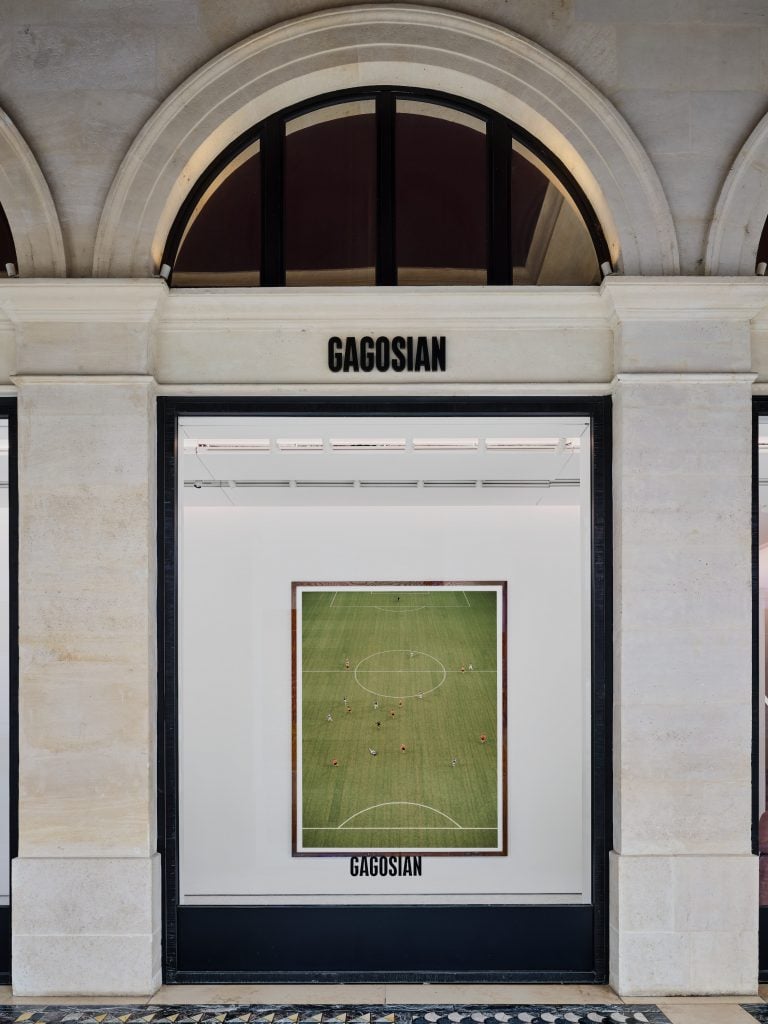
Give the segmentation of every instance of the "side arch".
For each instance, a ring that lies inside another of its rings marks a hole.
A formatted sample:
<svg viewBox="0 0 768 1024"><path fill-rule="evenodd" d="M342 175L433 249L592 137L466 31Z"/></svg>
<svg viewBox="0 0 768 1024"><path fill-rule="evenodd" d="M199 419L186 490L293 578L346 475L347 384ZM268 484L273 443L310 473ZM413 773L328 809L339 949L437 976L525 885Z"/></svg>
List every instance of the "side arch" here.
<svg viewBox="0 0 768 1024"><path fill-rule="evenodd" d="M19 272L22 277L60 277L66 275L66 256L60 223L50 191L37 161L16 127L6 113L0 110L0 203L6 215L15 244Z"/></svg>
<svg viewBox="0 0 768 1024"><path fill-rule="evenodd" d="M396 85L436 89L462 96L496 110L534 134L562 160L580 184L602 223L614 264L626 274L676 274L679 268L676 234L662 186L643 148L616 109L576 72L538 46L509 31L472 17L426 7L387 3L345 8L301 17L251 37L215 58L178 88L150 119L125 157L107 197L96 240L93 271L96 276L142 276L157 272L165 237L184 198L214 156L249 127L281 109L317 95L355 86Z"/></svg>
<svg viewBox="0 0 768 1024"><path fill-rule="evenodd" d="M755 273L756 256L762 230L768 216L768 113L757 125L741 149L725 180L718 198L708 236L704 272L708 275L751 275Z"/></svg>

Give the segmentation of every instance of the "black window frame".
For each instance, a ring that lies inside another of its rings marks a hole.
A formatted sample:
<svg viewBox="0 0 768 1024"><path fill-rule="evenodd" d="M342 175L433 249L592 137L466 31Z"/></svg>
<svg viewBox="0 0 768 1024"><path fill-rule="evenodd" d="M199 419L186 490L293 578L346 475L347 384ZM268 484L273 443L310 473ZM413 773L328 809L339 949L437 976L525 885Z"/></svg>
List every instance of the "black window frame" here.
<svg viewBox="0 0 768 1024"><path fill-rule="evenodd" d="M0 397L0 419L7 419L9 448L8 457L8 495L9 517L8 547L9 565L8 591L9 611L9 647L8 656L9 686L9 759L7 763L9 795L9 855L11 863L18 855L19 725L18 710L19 680L18 616L19 612L18 589L18 516L19 512L18 489L17 400L10 397ZM11 943L12 891L9 905L0 907L0 984L10 984L12 979Z"/></svg>
<svg viewBox="0 0 768 1024"><path fill-rule="evenodd" d="M546 165L575 204L590 235L599 268L612 267L610 251L598 217L580 185L564 163L529 132L501 114L482 105L434 90L389 86L331 91L281 110L244 132L221 152L201 176L181 206L168 235L161 263L170 267L169 285L173 285L173 270L189 219L209 185L236 156L260 139L262 166L261 209L262 213L260 287L285 287L284 208L283 196L285 124L293 118L344 101L375 101L377 128L377 190L376 281L377 286L397 286L395 232L395 120L397 99L420 101L454 109L486 122L488 188L486 208L487 226L487 285L513 285L511 203L513 142L518 141Z"/></svg>
<svg viewBox="0 0 768 1024"><path fill-rule="evenodd" d="M608 974L608 855L612 845L612 587L611 397L333 397L162 397L158 399L158 846L162 861L163 979L165 984L359 982L606 983ZM588 416L590 420L591 494L591 903L584 904L422 905L341 905L193 906L180 904L179 877L178 643L178 423L181 416L215 416L227 417L512 416Z"/></svg>

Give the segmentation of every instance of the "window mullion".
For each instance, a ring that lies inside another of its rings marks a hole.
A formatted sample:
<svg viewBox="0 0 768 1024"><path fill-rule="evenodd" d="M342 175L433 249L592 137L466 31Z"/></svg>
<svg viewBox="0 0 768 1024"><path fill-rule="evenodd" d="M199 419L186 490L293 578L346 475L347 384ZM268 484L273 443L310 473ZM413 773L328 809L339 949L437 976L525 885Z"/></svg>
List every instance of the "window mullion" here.
<svg viewBox="0 0 768 1024"><path fill-rule="evenodd" d="M274 287L285 286L283 179L284 169L284 120L277 115L265 120L261 136L262 158L262 235L261 286Z"/></svg>
<svg viewBox="0 0 768 1024"><path fill-rule="evenodd" d="M397 272L395 238L395 125L396 99L394 93L384 92L376 96L377 141L377 246L376 285L397 285Z"/></svg>
<svg viewBox="0 0 768 1024"><path fill-rule="evenodd" d="M512 141L511 127L507 121L499 117L490 118L488 126L488 182L488 285L512 285L511 193Z"/></svg>

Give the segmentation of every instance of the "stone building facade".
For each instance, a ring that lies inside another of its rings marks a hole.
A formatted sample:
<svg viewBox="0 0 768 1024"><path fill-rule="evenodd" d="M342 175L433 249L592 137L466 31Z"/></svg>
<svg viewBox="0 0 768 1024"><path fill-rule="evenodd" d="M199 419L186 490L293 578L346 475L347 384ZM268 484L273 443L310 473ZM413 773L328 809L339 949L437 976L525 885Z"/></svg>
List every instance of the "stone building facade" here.
<svg viewBox="0 0 768 1024"><path fill-rule="evenodd" d="M755 266L768 208L768 10L762 0L519 0L437 0L433 5L205 0L5 0L0 37L0 200L13 240L17 275L0 280L0 396L18 401L18 793L17 841L11 883L13 988L20 993L149 993L160 985L167 933L158 837L157 398L422 399L611 398L612 406L612 803L608 913L609 979L619 994L752 992L758 981L758 857L755 843L760 764L753 654L753 398L768 394L768 290ZM544 144L572 174L600 222L613 266L594 286L171 289L160 274L166 240L184 200L211 160L251 126L293 105L337 90L379 86L439 90L498 112ZM451 343L448 367L436 381L373 373L339 381L325 361L328 336L407 333L409 324L430 324Z"/></svg>

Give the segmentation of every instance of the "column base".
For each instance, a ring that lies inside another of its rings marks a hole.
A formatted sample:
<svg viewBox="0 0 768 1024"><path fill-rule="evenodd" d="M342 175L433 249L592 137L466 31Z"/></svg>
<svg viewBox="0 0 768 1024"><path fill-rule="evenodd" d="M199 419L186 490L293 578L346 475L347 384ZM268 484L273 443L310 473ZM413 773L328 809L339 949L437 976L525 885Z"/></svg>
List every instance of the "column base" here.
<svg viewBox="0 0 768 1024"><path fill-rule="evenodd" d="M159 853L145 858L16 858L12 864L12 982L14 995L29 996L62 995L152 995L161 985L161 885Z"/></svg>
<svg viewBox="0 0 768 1024"><path fill-rule="evenodd" d="M610 854L610 984L620 996L756 994L758 978L758 858L750 855L641 856Z"/></svg>

